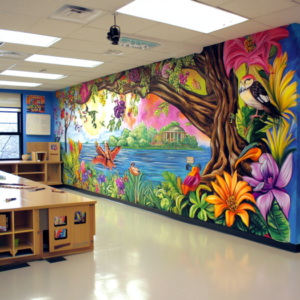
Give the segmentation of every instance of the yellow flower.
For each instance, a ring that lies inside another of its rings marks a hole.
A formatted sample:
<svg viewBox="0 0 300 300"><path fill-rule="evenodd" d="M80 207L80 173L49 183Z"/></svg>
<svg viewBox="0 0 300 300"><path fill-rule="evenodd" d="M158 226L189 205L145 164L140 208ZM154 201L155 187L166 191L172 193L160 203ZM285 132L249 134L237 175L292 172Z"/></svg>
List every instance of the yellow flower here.
<svg viewBox="0 0 300 300"><path fill-rule="evenodd" d="M249 216L246 210L250 210L256 212L254 208L251 204L247 203L240 203L246 199L256 204L253 194L247 193L252 191L251 187L249 186L247 182L241 181L237 182L237 172L236 170L232 178L227 172L224 172L224 176L225 180L221 177L217 175L216 176L219 185L212 182L212 185L217 195L211 195L205 198L207 202L215 205L215 217L217 218L225 211L226 224L229 228L232 226L235 220L236 215L240 216L241 219L246 226L249 227Z"/></svg>
<svg viewBox="0 0 300 300"><path fill-rule="evenodd" d="M296 107L297 103L296 99L300 96L297 93L297 87L298 83L295 81L291 83L291 82L296 71L289 71L284 75L285 68L287 67L287 63L288 57L286 52L284 55L279 57L276 57L273 63L273 66L269 65L270 69L270 73L269 80L263 78L261 82L267 91L270 98L271 102L284 117L288 119L292 116L296 121L296 117L290 108Z"/></svg>

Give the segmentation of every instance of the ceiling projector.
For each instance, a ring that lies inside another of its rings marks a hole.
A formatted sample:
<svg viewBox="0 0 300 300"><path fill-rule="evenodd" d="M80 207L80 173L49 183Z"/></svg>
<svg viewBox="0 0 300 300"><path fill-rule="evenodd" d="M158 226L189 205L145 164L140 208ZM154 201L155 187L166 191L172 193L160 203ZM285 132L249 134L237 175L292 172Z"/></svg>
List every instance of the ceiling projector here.
<svg viewBox="0 0 300 300"><path fill-rule="evenodd" d="M116 25L116 15L114 15L114 25L110 27L110 29L108 33L107 34L107 39L111 41L112 43L112 45L118 45L118 43L120 39L121 32L120 27Z"/></svg>

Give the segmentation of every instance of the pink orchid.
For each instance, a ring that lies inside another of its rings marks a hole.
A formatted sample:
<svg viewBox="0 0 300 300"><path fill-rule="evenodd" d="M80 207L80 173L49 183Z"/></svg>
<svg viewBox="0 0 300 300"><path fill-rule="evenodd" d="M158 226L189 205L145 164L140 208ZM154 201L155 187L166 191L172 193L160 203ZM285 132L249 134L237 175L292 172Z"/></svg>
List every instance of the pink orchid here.
<svg viewBox="0 0 300 300"><path fill-rule="evenodd" d="M254 65L258 65L262 67L268 75L269 72L268 61L270 50L272 46L276 46L277 50L277 56L282 55L282 47L279 41L289 36L289 31L285 28L278 28L250 35L246 37L239 38L225 42L224 47L224 51L223 58L227 76L229 77L230 72L233 67L236 71L244 62L249 66Z"/></svg>
<svg viewBox="0 0 300 300"><path fill-rule="evenodd" d="M291 153L288 155L279 172L279 169L272 155L268 153L263 153L259 159L259 162L251 163L252 173L251 173L253 177L243 176L244 181L248 182L253 188L254 195L256 199L257 205L265 219L267 214L270 210L273 200L276 199L287 219L288 219L289 215L290 203L291 202L289 194L284 189L290 181L292 176L293 170L293 154Z"/></svg>

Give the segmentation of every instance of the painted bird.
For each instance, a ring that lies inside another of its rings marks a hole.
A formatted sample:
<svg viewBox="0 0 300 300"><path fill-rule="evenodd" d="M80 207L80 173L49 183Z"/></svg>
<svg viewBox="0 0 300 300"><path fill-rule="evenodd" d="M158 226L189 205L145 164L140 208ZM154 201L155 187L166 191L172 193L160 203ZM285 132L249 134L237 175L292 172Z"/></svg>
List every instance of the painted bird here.
<svg viewBox="0 0 300 300"><path fill-rule="evenodd" d="M239 93L243 101L249 106L253 108L257 109L256 114L249 117L252 119L255 118L262 118L258 114L258 110L264 110L265 112L273 117L278 118L280 115L275 106L271 102L267 92L260 82L256 80L256 78L252 75L246 75L241 79L240 84Z"/></svg>
<svg viewBox="0 0 300 300"><path fill-rule="evenodd" d="M184 180L182 186L181 185L184 196L185 195L186 195L191 191L195 191L199 185L201 181L200 171L201 169L201 165L199 164L195 165L197 166L195 167L190 164L187 164L186 167L187 171L191 169L191 171Z"/></svg>
<svg viewBox="0 0 300 300"><path fill-rule="evenodd" d="M135 163L131 163L131 165L129 169L130 173L134 175L134 176L138 176L140 173L139 169L135 166Z"/></svg>
<svg viewBox="0 0 300 300"><path fill-rule="evenodd" d="M105 151L99 146L97 141L95 141L96 151L98 154L91 162L94 164L102 164L105 168L105 170L107 166L111 171L113 167L116 168L116 165L112 162L116 159L115 158L121 149L121 147L119 146L115 147L115 149L111 151L109 147L109 145L108 141L105 141Z"/></svg>

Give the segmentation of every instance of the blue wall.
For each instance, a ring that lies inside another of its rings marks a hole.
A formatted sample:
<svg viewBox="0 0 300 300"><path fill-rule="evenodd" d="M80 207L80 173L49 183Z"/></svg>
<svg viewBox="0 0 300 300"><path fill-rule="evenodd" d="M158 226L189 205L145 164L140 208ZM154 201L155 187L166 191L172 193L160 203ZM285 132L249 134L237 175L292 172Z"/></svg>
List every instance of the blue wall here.
<svg viewBox="0 0 300 300"><path fill-rule="evenodd" d="M54 121L53 104L54 96L53 92L46 92L30 90L18 90L4 89L0 89L0 92L11 93L20 93L22 98L22 108L23 114L22 112L23 124L23 153L26 153L26 143L29 142L50 142L54 141ZM26 118L27 112L26 101L27 95L40 95L45 96L45 114L50 114L51 118L51 135L44 136L40 135L26 135Z"/></svg>

